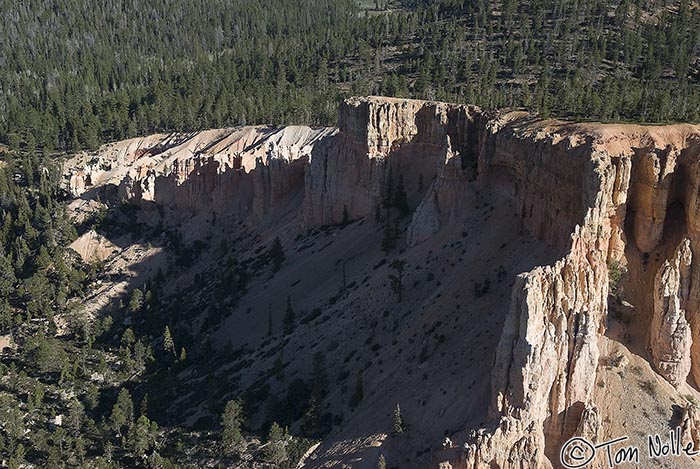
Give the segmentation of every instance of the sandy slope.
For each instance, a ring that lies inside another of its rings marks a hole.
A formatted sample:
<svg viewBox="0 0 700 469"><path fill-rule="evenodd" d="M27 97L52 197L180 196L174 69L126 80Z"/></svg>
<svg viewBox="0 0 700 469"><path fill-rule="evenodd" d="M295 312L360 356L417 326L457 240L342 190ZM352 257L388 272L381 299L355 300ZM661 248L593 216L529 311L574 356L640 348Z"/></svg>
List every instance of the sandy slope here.
<svg viewBox="0 0 700 469"><path fill-rule="evenodd" d="M331 467L360 458L352 467L373 467L380 451L395 465L423 467L441 442L441 437L484 422L490 396L490 373L495 349L510 298L510 290L516 275L555 260L558 252L527 236L508 201L471 187L464 220L418 246L390 254L389 260L398 257L407 260L405 297L399 305L387 282L389 270L380 249L382 227L369 218L287 244L288 261L276 276L255 281L238 309L226 321L215 337L220 343L230 341L234 350L244 344L262 352L277 345L281 337L266 346L267 310L271 304L276 333L280 331L287 294L292 300L295 310L308 312L320 306L323 316L297 329L284 348L283 355L288 362L283 383L274 383L278 390L296 376L308 376L312 355L321 350L326 357L331 383L337 383L327 401L331 412L343 415L345 424L320 447L326 457L307 460L307 467ZM411 429L405 436L384 438L392 430L392 412L398 402ZM251 368L235 377L243 384L271 366L276 354L267 359L256 359ZM358 372L363 376L365 397L358 409L351 413L348 404ZM342 260L346 260L347 289L333 306L328 303L342 286ZM491 287L486 295L476 298L474 284L489 280Z"/></svg>

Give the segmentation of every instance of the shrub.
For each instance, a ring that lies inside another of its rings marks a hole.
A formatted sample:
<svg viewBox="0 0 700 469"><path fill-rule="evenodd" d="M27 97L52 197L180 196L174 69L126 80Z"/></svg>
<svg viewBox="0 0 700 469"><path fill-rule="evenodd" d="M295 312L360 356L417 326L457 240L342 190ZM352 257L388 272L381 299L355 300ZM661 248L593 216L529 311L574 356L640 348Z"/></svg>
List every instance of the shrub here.
<svg viewBox="0 0 700 469"><path fill-rule="evenodd" d="M623 293L622 288L627 277L628 273L627 268L618 261L612 261L608 267L609 273L609 293L616 298L621 298Z"/></svg>

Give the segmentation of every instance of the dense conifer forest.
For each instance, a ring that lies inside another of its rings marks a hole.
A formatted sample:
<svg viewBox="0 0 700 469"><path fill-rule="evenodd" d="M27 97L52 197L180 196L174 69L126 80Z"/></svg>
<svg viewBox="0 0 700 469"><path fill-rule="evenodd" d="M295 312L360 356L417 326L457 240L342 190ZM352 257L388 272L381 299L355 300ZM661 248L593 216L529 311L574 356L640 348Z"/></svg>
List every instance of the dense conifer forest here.
<svg viewBox="0 0 700 469"><path fill-rule="evenodd" d="M199 359L203 373L228 360L233 351L189 350L192 340L169 326L188 306L186 293L179 304L167 308L159 302L159 280L133 292L123 308L135 315L148 312L149 321L136 327L115 326L109 316L91 322L71 314L96 279L100 265L85 265L65 247L77 236L76 228L65 218L58 154L97 147L102 143L160 131L180 131L258 123L334 125L338 100L346 96L375 94L471 103L487 108L524 107L547 117L587 120L650 122L700 121L700 5L697 1L645 0L417 0L361 2L350 0L151 0L145 3L134 0L0 0L0 237L0 333L12 332L21 347L0 364L0 459L13 469L29 461L39 467L199 467L197 461L216 461L223 466L242 457L237 452L245 433L245 399L223 402L215 379L209 388L211 409L222 416L201 434L184 430L164 408L187 386L173 381L174 372ZM255 458L289 468L314 439L328 432L333 423L313 413L313 399L322 397L327 385L322 357L314 357L314 374L284 395L267 402L277 418L268 422L269 433L258 436L270 443ZM136 229L127 206L94 221L96 226ZM221 276L227 290L245 291L247 271L233 264ZM290 440L285 425L306 417L303 434L282 447L276 443ZM352 398L362 399L361 380Z"/></svg>
<svg viewBox="0 0 700 469"><path fill-rule="evenodd" d="M378 94L466 102L488 107L523 106L542 114L575 118L653 122L699 120L700 97L700 9L697 2L648 0L537 0L525 1L451 0L375 2L361 6L350 0L330 0L253 2L240 0L190 2L154 0L146 7L135 1L95 2L84 0L27 1L22 3L3 1L0 36L0 141L12 147L47 152L95 147L102 142L162 130L188 130L253 123L333 125L337 100L347 94Z"/></svg>

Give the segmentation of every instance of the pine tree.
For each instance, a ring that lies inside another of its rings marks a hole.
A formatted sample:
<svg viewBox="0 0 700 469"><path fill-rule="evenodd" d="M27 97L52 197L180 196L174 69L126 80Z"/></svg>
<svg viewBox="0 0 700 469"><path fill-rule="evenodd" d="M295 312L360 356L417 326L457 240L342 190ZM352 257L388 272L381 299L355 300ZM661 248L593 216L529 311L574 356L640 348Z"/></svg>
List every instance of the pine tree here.
<svg viewBox="0 0 700 469"><path fill-rule="evenodd" d="M346 205L344 205L343 210L341 225L344 226L346 226L349 222L349 215L348 210Z"/></svg>
<svg viewBox="0 0 700 469"><path fill-rule="evenodd" d="M20 442L15 448L13 453L8 462L8 469L19 469L20 467L24 467L26 452L24 445Z"/></svg>
<svg viewBox="0 0 700 469"><path fill-rule="evenodd" d="M143 292L137 288L133 292L130 300L128 306L128 310L130 314L137 313L141 308L143 304L144 298Z"/></svg>
<svg viewBox="0 0 700 469"><path fill-rule="evenodd" d="M328 392L328 379L327 375L324 355L320 352L316 352L313 357L311 380L312 389L311 390L312 398L313 396L318 404L324 399Z"/></svg>
<svg viewBox="0 0 700 469"><path fill-rule="evenodd" d="M110 428L118 434L119 438L123 436L122 430L125 426L130 431L133 425L134 413L133 401L129 392L126 388L122 388L118 395L117 400L112 409L109 419Z"/></svg>
<svg viewBox="0 0 700 469"><path fill-rule="evenodd" d="M131 446L136 454L141 457L143 457L150 446L151 434L151 422L145 415L141 415L137 420L130 437Z"/></svg>
<svg viewBox="0 0 700 469"><path fill-rule="evenodd" d="M394 199L393 186L393 171L390 166L387 173L386 181L385 179L384 193L383 204L384 208L388 210L392 205Z"/></svg>
<svg viewBox="0 0 700 469"><path fill-rule="evenodd" d="M141 402L139 411L139 415L147 416L148 412L148 401L149 397L147 392L143 397Z"/></svg>
<svg viewBox="0 0 700 469"><path fill-rule="evenodd" d="M286 258L280 239L276 237L271 248L269 252L269 256L272 264L272 268L273 272L277 272Z"/></svg>
<svg viewBox="0 0 700 469"><path fill-rule="evenodd" d="M350 400L350 408L353 410L359 405L362 400L364 396L363 391L363 382L362 375L358 373L357 382L356 380L355 388Z"/></svg>
<svg viewBox="0 0 700 469"><path fill-rule="evenodd" d="M388 277L390 281L391 288L397 296L397 302L401 304L403 293L403 279L402 275L406 265L406 259L394 259L389 265L390 268L396 272L396 274L389 274Z"/></svg>
<svg viewBox="0 0 700 469"><path fill-rule="evenodd" d="M231 400L226 405L221 418L222 430L222 448L225 454L230 455L235 453L242 440L241 427L243 423L242 410L241 404L235 400Z"/></svg>
<svg viewBox="0 0 700 469"><path fill-rule="evenodd" d="M0 420L3 425L3 432L8 441L9 446L14 446L25 434L24 414L20 409L20 404L18 400L11 395L7 394L0 395ZM12 373L15 377L18 375Z"/></svg>
<svg viewBox="0 0 700 469"><path fill-rule="evenodd" d="M121 342L122 346L123 346L128 349L129 348L135 343L135 335L132 328L127 328L122 335Z"/></svg>
<svg viewBox="0 0 700 469"><path fill-rule="evenodd" d="M381 246L381 250L387 255L394 249L396 242L396 236L394 232L394 225L388 218L385 221L383 234Z"/></svg>
<svg viewBox="0 0 700 469"><path fill-rule="evenodd" d="M163 347L165 352L171 354L176 357L175 345L170 331L169 326L166 326L164 331L163 342Z"/></svg>
<svg viewBox="0 0 700 469"><path fill-rule="evenodd" d="M165 461L163 457L155 451L153 451L148 457L147 462L148 460L148 467L151 468L161 468L165 466Z"/></svg>
<svg viewBox="0 0 700 469"><path fill-rule="evenodd" d="M268 440L265 446L264 451L265 459L269 462L277 466L288 459L287 451L286 449L288 437L287 432L280 427L276 422L273 422L269 432Z"/></svg>
<svg viewBox="0 0 700 469"><path fill-rule="evenodd" d="M9 298L12 291L13 291L16 280L15 274L9 257L3 254L0 248L0 297L5 298Z"/></svg>
<svg viewBox="0 0 700 469"><path fill-rule="evenodd" d="M284 332L287 336L293 332L295 325L295 314L292 305L291 299L288 295L287 300L285 314L283 322L284 324Z"/></svg>
<svg viewBox="0 0 700 469"><path fill-rule="evenodd" d="M308 408L304 416L304 421L302 427L304 432L310 435L318 435L322 433L321 428L321 407L319 402L313 396L309 399Z"/></svg>
<svg viewBox="0 0 700 469"><path fill-rule="evenodd" d="M68 412L67 421L67 425L70 429L72 434L77 437L80 433L81 428L85 415L85 410L83 404L77 400L74 399L70 404Z"/></svg>
<svg viewBox="0 0 700 469"><path fill-rule="evenodd" d="M393 200L392 203L393 207L397 209L401 217L405 217L410 211L404 184L403 176L400 172L397 186L393 196Z"/></svg>
<svg viewBox="0 0 700 469"><path fill-rule="evenodd" d="M377 463L377 469L386 469L387 467L385 458L383 454L380 454Z"/></svg>
<svg viewBox="0 0 700 469"><path fill-rule="evenodd" d="M110 440L103 443L103 453L106 460L111 462L113 458L114 451L114 447Z"/></svg>
<svg viewBox="0 0 700 469"><path fill-rule="evenodd" d="M281 353L276 357L273 367L275 376L277 380L280 381L284 378L284 371L283 352L279 352Z"/></svg>
<svg viewBox="0 0 700 469"><path fill-rule="evenodd" d="M272 315L271 304L269 304L268 307L268 327L267 336L270 337L273 335L273 326Z"/></svg>
<svg viewBox="0 0 700 469"><path fill-rule="evenodd" d="M400 407L397 402L396 408L394 412L394 420L393 431L395 435L401 434L406 430L404 425Z"/></svg>
<svg viewBox="0 0 700 469"><path fill-rule="evenodd" d="M395 247L397 242L401 237L401 232L400 221L398 217L394 219L392 232L394 237L394 241L393 242Z"/></svg>

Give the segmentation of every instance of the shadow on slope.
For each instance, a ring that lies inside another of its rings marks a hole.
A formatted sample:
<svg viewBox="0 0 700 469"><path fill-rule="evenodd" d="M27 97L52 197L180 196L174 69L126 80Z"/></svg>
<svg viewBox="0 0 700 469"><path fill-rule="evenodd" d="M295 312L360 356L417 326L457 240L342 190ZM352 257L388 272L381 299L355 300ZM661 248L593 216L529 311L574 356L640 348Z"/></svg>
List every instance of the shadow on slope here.
<svg viewBox="0 0 700 469"><path fill-rule="evenodd" d="M464 208L467 216L415 247L401 247L387 257L381 252L382 226L367 217L341 229L337 227L299 238L288 247L286 263L274 277L254 280L239 305L214 337L217 342L258 351L244 370L237 370L232 378L243 390L257 384L259 392L267 393L252 410L252 421L263 426L277 417L269 412L270 396L282 396L296 378L310 379L315 353L323 354L331 390L320 405L340 423L321 447L325 460L307 460L308 467L327 467L352 460L360 467L374 467L380 450L392 465L423 467L439 444L441 435L451 435L463 429L484 424L490 400L490 376L493 358L510 301L511 289L516 275L555 261L562 254L527 235L509 200L472 184ZM388 282L392 259L406 260L403 282L405 290L401 304ZM409 430L399 437L385 437L392 432L393 412L399 403ZM288 296L300 320L292 332L286 335L282 329ZM269 373L278 357L283 357L284 373L280 380ZM362 400L353 403L358 381L362 382ZM273 337L268 337L268 310L272 319ZM263 385L258 377L271 376ZM344 264L346 288L342 289ZM291 429L301 430L299 421Z"/></svg>

